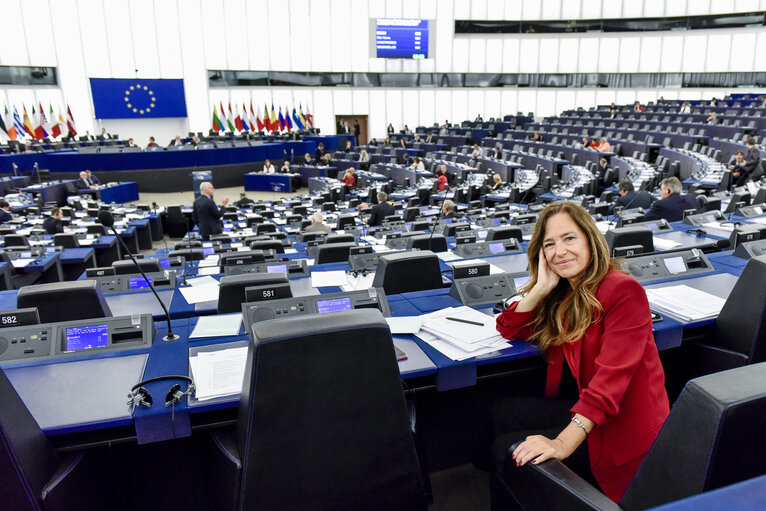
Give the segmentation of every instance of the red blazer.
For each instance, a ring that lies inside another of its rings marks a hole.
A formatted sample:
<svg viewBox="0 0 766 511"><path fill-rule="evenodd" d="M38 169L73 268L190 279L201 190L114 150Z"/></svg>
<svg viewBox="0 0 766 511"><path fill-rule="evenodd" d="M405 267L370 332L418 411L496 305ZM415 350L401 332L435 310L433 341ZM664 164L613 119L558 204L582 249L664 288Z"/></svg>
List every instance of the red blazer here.
<svg viewBox="0 0 766 511"><path fill-rule="evenodd" d="M353 175L348 175L342 179L342 183L347 186L352 187L356 186L356 181Z"/></svg>
<svg viewBox="0 0 766 511"><path fill-rule="evenodd" d="M442 175L439 176L437 181L438 185L438 190L440 191L444 191L444 189L447 185L448 184L448 180L446 176L442 174Z"/></svg>
<svg viewBox="0 0 766 511"><path fill-rule="evenodd" d="M560 381L562 358L565 357L578 386L580 398L570 411L578 413L597 423L587 439L592 472L605 494L611 499L618 502L652 444L670 410L664 383L664 373L653 337L651 316L645 292L639 283L624 273L612 271L603 279L596 292L596 298L603 306L603 317L587 329L581 340L548 350L552 366L548 370L549 384L552 376ZM527 338L533 333L528 324L534 317L535 312L515 313L515 303L497 317L497 329L506 339Z"/></svg>

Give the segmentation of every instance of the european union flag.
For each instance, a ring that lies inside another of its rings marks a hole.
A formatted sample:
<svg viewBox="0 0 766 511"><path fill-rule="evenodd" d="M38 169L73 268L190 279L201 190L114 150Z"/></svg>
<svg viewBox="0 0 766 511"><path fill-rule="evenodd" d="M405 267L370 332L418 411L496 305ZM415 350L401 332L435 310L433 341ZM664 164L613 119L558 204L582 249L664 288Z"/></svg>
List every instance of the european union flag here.
<svg viewBox="0 0 766 511"><path fill-rule="evenodd" d="M183 80L177 79L109 79L91 78L90 80L96 118L147 118L170 117L187 117Z"/></svg>

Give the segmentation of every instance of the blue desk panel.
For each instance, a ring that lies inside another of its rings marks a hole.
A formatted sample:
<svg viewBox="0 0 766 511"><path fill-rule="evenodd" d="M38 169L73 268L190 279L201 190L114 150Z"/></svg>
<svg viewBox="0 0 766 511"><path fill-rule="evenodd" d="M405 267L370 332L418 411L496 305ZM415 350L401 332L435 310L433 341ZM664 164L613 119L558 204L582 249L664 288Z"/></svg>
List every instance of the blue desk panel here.
<svg viewBox="0 0 766 511"><path fill-rule="evenodd" d="M123 182L117 185L106 187L99 190L100 199L107 204L115 203L116 204L122 204L139 200L138 184L134 182Z"/></svg>
<svg viewBox="0 0 766 511"><path fill-rule="evenodd" d="M267 191L290 192L294 190L290 187L292 174L284 174L248 173L243 176L244 180L244 188L248 191Z"/></svg>

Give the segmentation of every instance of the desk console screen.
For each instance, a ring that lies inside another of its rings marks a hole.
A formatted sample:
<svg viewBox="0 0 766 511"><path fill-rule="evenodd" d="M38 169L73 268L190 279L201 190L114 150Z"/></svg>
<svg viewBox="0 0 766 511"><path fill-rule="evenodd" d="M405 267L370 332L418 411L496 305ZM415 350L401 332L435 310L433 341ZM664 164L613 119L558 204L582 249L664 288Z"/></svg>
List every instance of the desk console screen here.
<svg viewBox="0 0 766 511"><path fill-rule="evenodd" d="M510 252L520 252L521 248L517 239L513 238L511 239L474 243L469 243L457 245L453 251L454 254L465 258L483 257Z"/></svg>
<svg viewBox="0 0 766 511"><path fill-rule="evenodd" d="M499 302L516 294L516 287L515 283L517 278L527 279L529 274L525 273L507 273L487 275L461 279L455 279L449 291L449 295L458 300L463 304L467 306L480 306L494 304Z"/></svg>
<svg viewBox="0 0 766 511"><path fill-rule="evenodd" d="M107 294L138 291L137 292L145 291L149 286L144 278L141 274L124 274L122 275L110 275L86 277L87 280L95 280L103 293ZM172 289L176 287L177 276L175 271L168 271L166 272L154 272L146 274L152 284L158 289Z"/></svg>
<svg viewBox="0 0 766 511"><path fill-rule="evenodd" d="M695 275L713 271L714 268L702 251L698 249L690 249L684 251L665 253L655 253L641 256L633 257L622 262L622 268L638 281L643 283L683 276Z"/></svg>
<svg viewBox="0 0 766 511"><path fill-rule="evenodd" d="M99 318L58 323L40 324L12 327L0 330L0 361L20 361L36 360L82 353L101 353L146 348L151 347L155 334L154 322L150 314Z"/></svg>
<svg viewBox="0 0 766 511"><path fill-rule="evenodd" d="M307 262L304 258L300 260L267 262L238 265L224 266L224 272L226 276L254 273L284 273L291 277L301 277L308 276Z"/></svg>
<svg viewBox="0 0 766 511"><path fill-rule="evenodd" d="M284 317L292 317L317 313L321 314L339 311L367 308L377 308L387 317L392 316L383 288L369 288L371 289L297 297L247 303L242 304L243 316L246 325L251 325L256 322Z"/></svg>

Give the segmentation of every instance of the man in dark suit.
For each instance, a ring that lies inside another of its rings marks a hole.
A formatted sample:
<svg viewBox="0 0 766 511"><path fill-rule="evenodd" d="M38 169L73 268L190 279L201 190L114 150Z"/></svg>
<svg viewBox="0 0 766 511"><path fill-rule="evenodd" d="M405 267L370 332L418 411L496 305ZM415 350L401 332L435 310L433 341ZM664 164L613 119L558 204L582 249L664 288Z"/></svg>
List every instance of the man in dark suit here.
<svg viewBox="0 0 766 511"><path fill-rule="evenodd" d="M92 174L90 170L85 170L86 175L89 186L93 186L93 185L97 186L101 184L100 180L94 175Z"/></svg>
<svg viewBox="0 0 766 511"><path fill-rule="evenodd" d="M746 143L748 150L745 155L744 160L739 163L739 172L734 172L733 177L737 178L736 185L739 186L744 185L747 181L752 180L757 181L763 176L764 172L762 165L760 152L755 146L755 139L752 137L748 137Z"/></svg>
<svg viewBox="0 0 766 511"><path fill-rule="evenodd" d="M221 209L217 207L213 198L215 189L210 182L205 181L200 184L200 196L194 201L193 206L192 219L198 226L203 240L209 240L211 234L219 234L223 232L221 220L223 213ZM222 207L226 207L230 199L227 197L222 200Z"/></svg>
<svg viewBox="0 0 766 511"><path fill-rule="evenodd" d="M254 201L251 199L247 197L245 192L241 192L240 195L240 199L234 203L235 206L240 209L249 207L253 205Z"/></svg>
<svg viewBox="0 0 766 511"><path fill-rule="evenodd" d="M11 221L13 218L10 209L9 203L5 199L0 199L0 224L2 224Z"/></svg>
<svg viewBox="0 0 766 511"><path fill-rule="evenodd" d="M48 234L53 235L64 232L66 228L62 219L63 213L60 208L54 206L51 210L51 215L47 218L43 222L42 226Z"/></svg>
<svg viewBox="0 0 766 511"><path fill-rule="evenodd" d="M315 151L314 160L315 162L319 162L320 160L324 155L325 154L324 145L321 141L317 147Z"/></svg>
<svg viewBox="0 0 766 511"><path fill-rule="evenodd" d="M96 185L92 185L88 180L88 176L86 171L81 171L79 174L79 179L75 183L76 188L79 190L83 190L87 189L96 188Z"/></svg>
<svg viewBox="0 0 766 511"><path fill-rule="evenodd" d="M378 204L372 207L371 215L367 222L370 227L379 226L386 217L395 214L395 210L393 205L387 202L388 197L387 193L381 191L377 193Z"/></svg>
<svg viewBox="0 0 766 511"><path fill-rule="evenodd" d="M654 198L647 191L635 191L632 182L626 179L622 181L618 184L618 192L620 196L615 201L614 208L629 209L638 208L649 209L654 201Z"/></svg>
<svg viewBox="0 0 766 511"><path fill-rule="evenodd" d="M653 203L649 210L645 215L645 220L651 220L663 218L670 222L683 220L683 211L690 209L697 209L698 205L695 197L691 195L681 195L683 187L679 179L673 176L662 180L660 184L661 192L661 199Z"/></svg>

